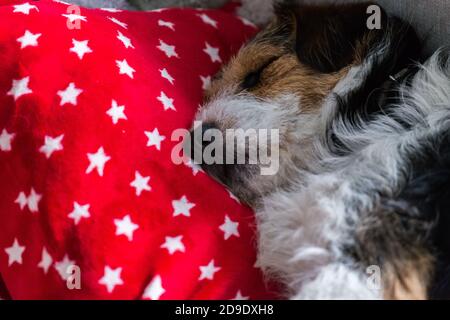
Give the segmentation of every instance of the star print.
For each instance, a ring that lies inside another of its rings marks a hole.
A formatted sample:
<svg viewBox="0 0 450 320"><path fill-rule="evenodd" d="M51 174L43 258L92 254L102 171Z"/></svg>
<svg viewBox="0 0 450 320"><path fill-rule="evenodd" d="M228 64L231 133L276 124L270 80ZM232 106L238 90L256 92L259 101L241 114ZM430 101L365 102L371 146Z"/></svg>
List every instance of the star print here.
<svg viewBox="0 0 450 320"><path fill-rule="evenodd" d="M156 99L158 100L162 103L165 111L170 110L176 111L176 109L174 106L174 99L169 98L165 93L161 91L160 96Z"/></svg>
<svg viewBox="0 0 450 320"><path fill-rule="evenodd" d="M17 40L21 45L21 49L25 48L28 46L37 46L38 44L38 38L43 34L38 33L34 34L27 30L26 30L23 36L17 39Z"/></svg>
<svg viewBox="0 0 450 320"><path fill-rule="evenodd" d="M131 67L129 65L125 58L123 61L116 60L116 64L119 69L119 73L128 75L130 78L134 78L133 72L134 74L135 70Z"/></svg>
<svg viewBox="0 0 450 320"><path fill-rule="evenodd" d="M79 203L75 202L74 201L74 206L73 211L67 216L70 218L74 220L75 225L78 225L82 218L86 218L86 219L90 217L90 211L89 213L90 206L89 204L85 205L80 205Z"/></svg>
<svg viewBox="0 0 450 320"><path fill-rule="evenodd" d="M123 219L114 219L114 223L116 227L116 231L115 235L119 236L120 235L124 235L128 238L129 242L133 240L133 236L134 232L140 227L137 224L133 223L130 217L130 215L126 215Z"/></svg>
<svg viewBox="0 0 450 320"><path fill-rule="evenodd" d="M240 290L239 290L236 295L235 298L231 299L236 301L243 300L249 300L249 297L243 296Z"/></svg>
<svg viewBox="0 0 450 320"><path fill-rule="evenodd" d="M105 113L110 116L112 119L113 124L117 124L120 119L127 120L127 118L124 112L125 106L119 106L117 102L114 100L112 100L112 105L110 109Z"/></svg>
<svg viewBox="0 0 450 320"><path fill-rule="evenodd" d="M119 39L127 49L130 48L134 49L135 48L131 42L131 40L127 37L123 35L119 30L118 32L117 39Z"/></svg>
<svg viewBox="0 0 450 320"><path fill-rule="evenodd" d="M25 250L25 246L20 246L19 242L18 241L16 237L11 247L6 248L5 251L7 253L8 257L8 266L10 266L15 263L20 264L22 264L23 260L22 259L22 255Z"/></svg>
<svg viewBox="0 0 450 320"><path fill-rule="evenodd" d="M200 172L204 172L199 165L195 164L193 160L189 158L186 162L185 160L185 165L192 169L193 175L195 176Z"/></svg>
<svg viewBox="0 0 450 320"><path fill-rule="evenodd" d="M104 151L103 147L100 147L96 153L92 154L87 154L90 164L86 170L86 174L92 173L91 172L95 169L97 169L98 174L102 177L103 176L105 164L110 160L111 160L111 157L107 156Z"/></svg>
<svg viewBox="0 0 450 320"><path fill-rule="evenodd" d="M38 205L42 197L43 196L35 192L36 191L32 188L29 196L28 197L28 207L31 212L38 212Z"/></svg>
<svg viewBox="0 0 450 320"><path fill-rule="evenodd" d="M70 83L66 89L58 91L57 94L61 99L60 106L62 106L67 103L71 104L75 106L77 105L77 99L79 95L83 92L83 90L76 88L75 84L74 83Z"/></svg>
<svg viewBox="0 0 450 320"><path fill-rule="evenodd" d="M185 247L182 241L183 236L179 236L175 237L165 237L165 243L160 247L167 249L170 255L173 255L176 251L185 252Z"/></svg>
<svg viewBox="0 0 450 320"><path fill-rule="evenodd" d="M174 57L179 58L179 57L175 50L175 46L172 46L168 44L161 40L158 41L160 41L160 45L156 47L160 50L165 53L168 58Z"/></svg>
<svg viewBox="0 0 450 320"><path fill-rule="evenodd" d="M28 2L20 5L15 5L13 6L14 8L13 12L17 12L22 13L26 15L30 15L29 14L32 9L36 9L34 10L39 11L38 7L34 5L30 5L30 3Z"/></svg>
<svg viewBox="0 0 450 320"><path fill-rule="evenodd" d="M55 263L55 268L63 280L67 280L68 279L70 275L71 269L75 264L75 262L69 259L68 255L66 254L63 259L64 260Z"/></svg>
<svg viewBox="0 0 450 320"><path fill-rule="evenodd" d="M234 222L230 219L228 215L226 215L224 224L222 224L219 228L220 230L224 232L224 239L227 240L232 236L240 237L238 230L239 223L238 222Z"/></svg>
<svg viewBox="0 0 450 320"><path fill-rule="evenodd" d="M151 186L150 188L149 183L150 177L145 177L141 175L137 170L135 173L135 177L134 181L131 182L130 186L131 186L136 189L136 196L140 196L143 191L151 191Z"/></svg>
<svg viewBox="0 0 450 320"><path fill-rule="evenodd" d="M158 23L158 25L162 27L166 27L172 30L173 31L175 31L174 24L175 23L165 21L163 20L159 20Z"/></svg>
<svg viewBox="0 0 450 320"><path fill-rule="evenodd" d="M145 134L147 137L148 138L147 147L150 147L155 146L157 150L161 150L161 142L165 140L167 138L164 136L160 135L158 129L156 128L151 132L147 132L146 130Z"/></svg>
<svg viewBox="0 0 450 320"><path fill-rule="evenodd" d="M121 277L122 268L119 268L113 269L108 266L105 266L104 270L104 274L102 278L99 280L99 284L105 285L109 294L113 292L115 287L119 285L123 285L124 283Z"/></svg>
<svg viewBox="0 0 450 320"><path fill-rule="evenodd" d="M87 22L87 18L84 16L77 14L62 14L62 16L66 17L69 21L70 22L72 23L79 20L86 22Z"/></svg>
<svg viewBox="0 0 450 320"><path fill-rule="evenodd" d="M12 140L14 139L15 135L14 133L10 133L5 129L3 129L1 134L0 135L0 150L6 152L11 151L12 149Z"/></svg>
<svg viewBox="0 0 450 320"><path fill-rule="evenodd" d="M214 20L207 15L205 14L198 14L197 16L201 18L204 23L210 25L215 28L217 28L217 21Z"/></svg>
<svg viewBox="0 0 450 320"><path fill-rule="evenodd" d="M125 29L127 29L127 24L120 21L115 18L111 17L107 17L109 20Z"/></svg>
<svg viewBox="0 0 450 320"><path fill-rule="evenodd" d="M206 42L205 45L206 46L204 50L203 51L207 54L208 54L211 59L212 62L222 62L222 61L219 54L219 49L215 47L213 47Z"/></svg>
<svg viewBox="0 0 450 320"><path fill-rule="evenodd" d="M63 150L63 147L61 143L64 137L64 135L60 135L59 137L53 138L49 136L45 136L45 142L43 146L39 149L40 152L45 154L48 160L54 152Z"/></svg>
<svg viewBox="0 0 450 320"><path fill-rule="evenodd" d="M195 207L195 204L189 202L186 196L182 196L181 199L172 201L172 206L174 210L173 212L173 216L176 217L180 215L187 216L185 217L190 217L190 210Z"/></svg>
<svg viewBox="0 0 450 320"><path fill-rule="evenodd" d="M35 213L33 212L38 212L38 208L40 200L42 199L42 195L38 194L32 187L29 196L27 196L24 192L20 192L18 197L15 201L16 204L19 204L20 209L22 210L27 206L30 212Z"/></svg>
<svg viewBox="0 0 450 320"><path fill-rule="evenodd" d="M80 60L82 60L85 54L94 52L89 48L88 44L89 40L82 41L78 41L74 39L72 39L72 41L73 47L68 51L76 53Z"/></svg>
<svg viewBox="0 0 450 320"><path fill-rule="evenodd" d="M202 82L202 88L203 90L207 90L211 84L211 77L209 76L203 77L205 76L200 76L200 78Z"/></svg>
<svg viewBox="0 0 450 320"><path fill-rule="evenodd" d="M19 205L20 209L22 210L27 206L28 202L28 198L24 192L20 192L19 195L15 201L15 203Z"/></svg>
<svg viewBox="0 0 450 320"><path fill-rule="evenodd" d="M32 93L32 90L28 87L30 79L30 77L24 77L24 78L17 80L13 80L12 87L10 91L6 94L13 96L16 102L21 96L26 95Z"/></svg>
<svg viewBox="0 0 450 320"><path fill-rule="evenodd" d="M161 74L162 78L163 78L167 80L173 85L175 80L168 72L166 68L165 68L161 70L159 70Z"/></svg>
<svg viewBox="0 0 450 320"><path fill-rule="evenodd" d="M47 274L49 269L53 262L53 260L52 258L45 247L44 247L42 251L41 261L39 262L38 267L43 269L44 273Z"/></svg>
<svg viewBox="0 0 450 320"><path fill-rule="evenodd" d="M160 276L158 275L153 278L153 279L146 288L142 297L143 299L158 300L160 299L162 295L166 292L162 285L162 280Z"/></svg>
<svg viewBox="0 0 450 320"><path fill-rule="evenodd" d="M214 265L214 260L211 260L209 264L206 266L200 266L201 276L200 274L199 281L206 279L211 280L215 279L214 278L215 273L221 270L221 268Z"/></svg>

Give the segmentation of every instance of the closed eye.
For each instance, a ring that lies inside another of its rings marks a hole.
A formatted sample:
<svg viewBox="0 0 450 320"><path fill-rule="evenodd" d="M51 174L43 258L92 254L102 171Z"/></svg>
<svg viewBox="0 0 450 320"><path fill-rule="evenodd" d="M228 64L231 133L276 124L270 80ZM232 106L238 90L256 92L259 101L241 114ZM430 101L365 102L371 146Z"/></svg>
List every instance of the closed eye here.
<svg viewBox="0 0 450 320"><path fill-rule="evenodd" d="M271 59L261 67L255 71L251 72L246 76L241 84L242 89L247 90L253 89L254 88L259 85L261 81L261 77L264 70L277 60L279 59L279 57L275 57Z"/></svg>

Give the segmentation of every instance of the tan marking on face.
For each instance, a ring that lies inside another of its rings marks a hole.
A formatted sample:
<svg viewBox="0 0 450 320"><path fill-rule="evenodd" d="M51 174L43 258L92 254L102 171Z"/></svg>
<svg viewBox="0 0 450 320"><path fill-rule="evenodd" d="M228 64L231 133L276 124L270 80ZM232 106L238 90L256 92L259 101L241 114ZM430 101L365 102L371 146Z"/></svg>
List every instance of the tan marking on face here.
<svg viewBox="0 0 450 320"><path fill-rule="evenodd" d="M318 110L323 100L331 91L336 86L337 82L347 74L350 66L343 69L338 72L329 74L322 74L299 62L297 57L294 52L287 52L282 48L266 43L253 43L242 49L240 53L224 68L220 77L212 83L211 87L207 91L205 97L207 103L225 89L230 91L234 94L247 92L241 88L241 84L249 73L254 72L259 69L273 59L277 59L261 72L260 83L255 87L246 91L257 97L263 99L272 99L284 94L296 94L300 99L301 112L314 112Z"/></svg>

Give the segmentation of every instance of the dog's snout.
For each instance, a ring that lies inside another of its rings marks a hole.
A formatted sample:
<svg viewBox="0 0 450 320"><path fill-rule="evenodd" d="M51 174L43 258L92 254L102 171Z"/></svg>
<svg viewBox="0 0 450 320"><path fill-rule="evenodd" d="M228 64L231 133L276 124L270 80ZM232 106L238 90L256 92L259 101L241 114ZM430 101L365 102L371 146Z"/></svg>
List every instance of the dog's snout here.
<svg viewBox="0 0 450 320"><path fill-rule="evenodd" d="M214 138L208 139L210 136L210 131L214 130L218 130L218 127L213 123L205 123L196 127L189 132L189 137L190 137L184 147L185 154L192 159L198 162L200 159L200 165L203 158L203 153L204 149L214 141Z"/></svg>

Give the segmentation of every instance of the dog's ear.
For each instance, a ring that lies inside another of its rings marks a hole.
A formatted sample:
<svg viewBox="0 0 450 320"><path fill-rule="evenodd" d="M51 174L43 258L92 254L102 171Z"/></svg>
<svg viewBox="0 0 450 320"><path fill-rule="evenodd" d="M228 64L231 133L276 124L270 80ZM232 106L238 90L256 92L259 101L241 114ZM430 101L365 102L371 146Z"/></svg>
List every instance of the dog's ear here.
<svg viewBox="0 0 450 320"><path fill-rule="evenodd" d="M335 72L350 64L356 59L368 52L361 52L369 50L370 45L382 31L378 30L369 30L368 25L369 15L367 11L371 3L364 3L340 5L313 5L293 4L289 2L275 5L275 11L276 17L268 29L270 33L265 36L271 36L273 40L291 46L291 49L295 50L300 61L317 71L325 73ZM381 29L385 26L386 20L384 11L380 8Z"/></svg>

